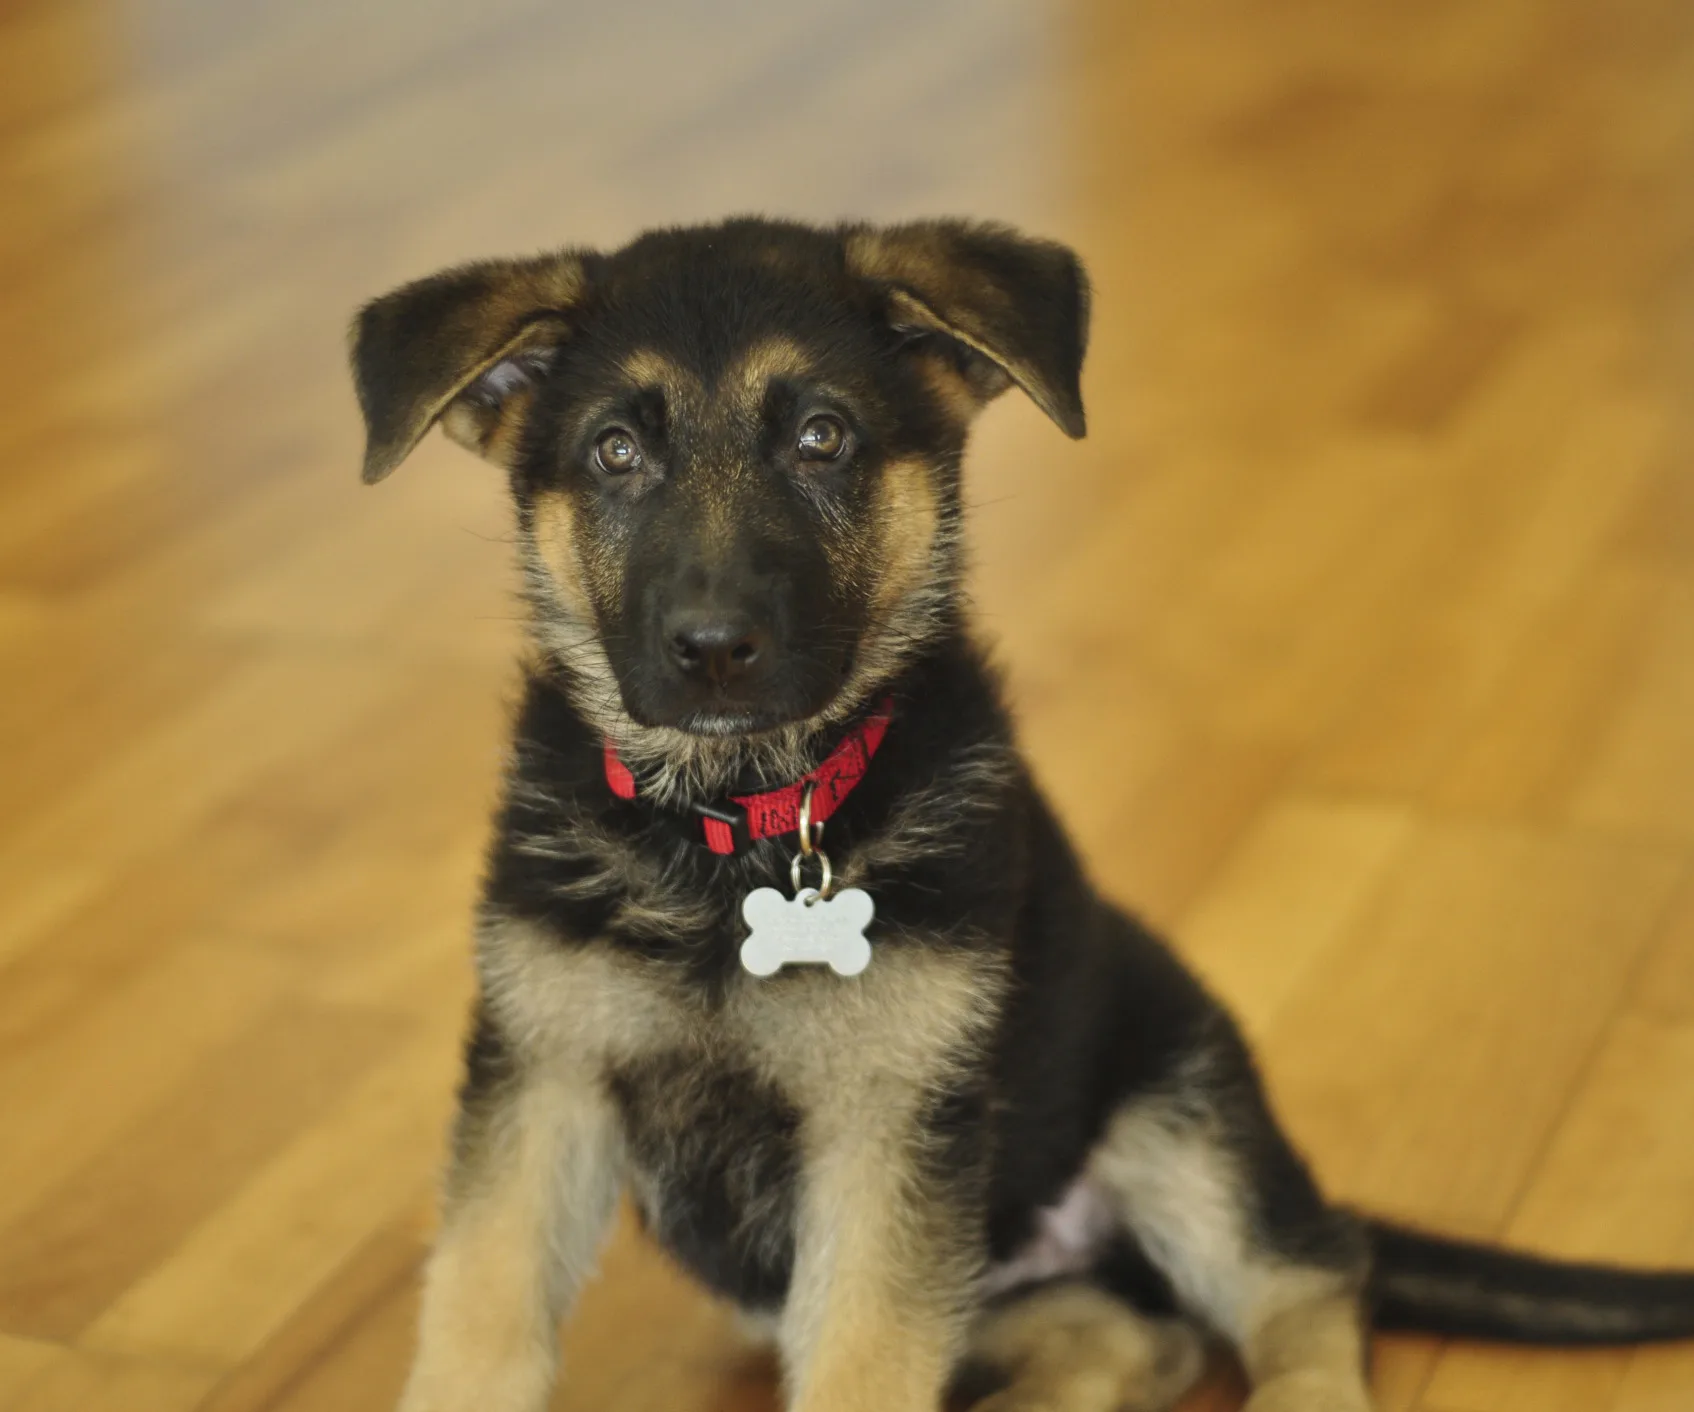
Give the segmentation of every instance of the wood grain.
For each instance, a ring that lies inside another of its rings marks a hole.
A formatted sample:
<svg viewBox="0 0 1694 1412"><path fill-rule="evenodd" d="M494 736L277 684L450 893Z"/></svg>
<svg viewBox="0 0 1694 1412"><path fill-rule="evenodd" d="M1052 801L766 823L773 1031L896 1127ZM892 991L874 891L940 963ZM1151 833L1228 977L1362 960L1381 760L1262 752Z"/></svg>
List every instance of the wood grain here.
<svg viewBox="0 0 1694 1412"><path fill-rule="evenodd" d="M645 225L754 209L819 218L960 212L1004 218L1076 243L1097 282L1088 441L1065 444L1031 408L1007 399L985 417L970 471L980 616L1000 641L1032 756L1106 888L1158 920L1244 1016L1289 1123L1337 1193L1399 1214L1573 1255L1694 1264L1694 261L1694 8L1674 0L1431 0L1414 6L987 0L598 5L15 0L0 13L0 1064L0 1405L30 1412L350 1412L388 1405L401 1379L469 972L464 944L516 640L500 478L436 440L381 492L361 490L341 331L358 300L441 264L477 255L622 239ZM571 1328L557 1409L748 1411L776 1406L771 1364L625 1224ZM1694 1398L1691 1350L1561 1355L1382 1340L1375 1381L1390 1412L1681 1412ZM1240 1392L1221 1374L1192 1406L1228 1409Z"/></svg>

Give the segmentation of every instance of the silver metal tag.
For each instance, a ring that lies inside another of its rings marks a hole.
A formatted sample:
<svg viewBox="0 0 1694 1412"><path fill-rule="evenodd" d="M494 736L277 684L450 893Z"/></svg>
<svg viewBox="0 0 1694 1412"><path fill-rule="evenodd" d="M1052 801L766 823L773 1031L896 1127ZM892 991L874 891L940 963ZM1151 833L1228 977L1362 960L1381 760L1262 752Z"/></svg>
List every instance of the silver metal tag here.
<svg viewBox="0 0 1694 1412"><path fill-rule="evenodd" d="M743 918L753 930L740 949L741 964L751 975L769 977L786 964L826 964L839 976L854 976L865 970L871 960L871 945L863 933L874 917L874 902L865 891L851 887L826 898L814 889L804 889L791 899L777 889L765 887L751 892L742 903Z"/></svg>

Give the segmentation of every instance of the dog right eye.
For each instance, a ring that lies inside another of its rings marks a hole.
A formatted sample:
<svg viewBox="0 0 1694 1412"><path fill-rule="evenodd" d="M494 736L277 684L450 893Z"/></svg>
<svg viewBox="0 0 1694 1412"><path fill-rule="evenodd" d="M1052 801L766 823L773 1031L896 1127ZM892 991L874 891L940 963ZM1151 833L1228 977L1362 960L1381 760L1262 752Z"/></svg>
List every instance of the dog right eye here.
<svg viewBox="0 0 1694 1412"><path fill-rule="evenodd" d="M627 474L640 468L643 458L639 445L631 433L621 428L613 428L602 434L595 445L595 460L602 471L615 475Z"/></svg>

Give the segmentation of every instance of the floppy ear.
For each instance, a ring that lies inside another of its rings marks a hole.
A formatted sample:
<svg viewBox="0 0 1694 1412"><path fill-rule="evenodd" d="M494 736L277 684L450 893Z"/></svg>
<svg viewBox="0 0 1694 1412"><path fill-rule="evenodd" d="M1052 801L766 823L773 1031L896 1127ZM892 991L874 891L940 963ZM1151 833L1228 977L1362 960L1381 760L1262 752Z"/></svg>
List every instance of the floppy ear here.
<svg viewBox="0 0 1694 1412"><path fill-rule="evenodd" d="M1061 244L1028 238L1005 226L952 220L932 220L881 228L848 226L843 232L848 271L884 287L895 326L945 334L990 362L997 373L966 379L982 401L1014 382L1073 439L1086 434L1079 376L1088 334L1089 290L1086 274L1074 253Z"/></svg>
<svg viewBox="0 0 1694 1412"><path fill-rule="evenodd" d="M438 419L450 437L497 464L508 464L538 379L569 332L570 316L586 289L583 255L568 251L527 260L491 261L456 267L406 285L364 306L350 331L352 371L368 435L362 475L366 484L378 481L394 470Z"/></svg>

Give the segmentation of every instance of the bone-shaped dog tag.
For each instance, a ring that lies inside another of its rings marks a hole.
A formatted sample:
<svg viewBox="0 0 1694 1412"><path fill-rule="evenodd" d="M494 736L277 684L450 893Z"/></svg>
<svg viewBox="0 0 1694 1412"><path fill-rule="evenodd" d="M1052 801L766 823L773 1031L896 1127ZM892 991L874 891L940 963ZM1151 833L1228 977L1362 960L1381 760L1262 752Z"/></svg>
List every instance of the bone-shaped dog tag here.
<svg viewBox="0 0 1694 1412"><path fill-rule="evenodd" d="M826 964L839 976L854 976L865 970L871 958L871 947L863 932L874 917L874 905L868 893L852 887L825 899L814 889L804 889L792 900L774 888L758 888L743 900L742 915L752 931L740 949L742 966L755 976L768 977L787 964Z"/></svg>

